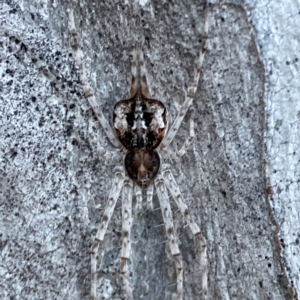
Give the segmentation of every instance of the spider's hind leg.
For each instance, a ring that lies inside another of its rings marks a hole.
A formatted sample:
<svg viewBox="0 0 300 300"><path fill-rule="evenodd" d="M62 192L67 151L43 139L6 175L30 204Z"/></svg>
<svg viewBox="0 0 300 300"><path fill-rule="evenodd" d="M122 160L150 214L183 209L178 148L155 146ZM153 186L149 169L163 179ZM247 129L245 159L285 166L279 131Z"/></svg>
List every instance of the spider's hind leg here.
<svg viewBox="0 0 300 300"><path fill-rule="evenodd" d="M204 26L204 35L202 38L202 42L200 48L198 59L196 62L195 67L194 75L192 83L189 87L187 93L186 93L184 102L181 107L177 115L175 120L163 141L160 146L161 150L167 149L170 144L173 140L176 135L181 124L190 106L192 105L195 94L197 90L198 84L206 50L206 43L208 35L209 15L208 13L209 5L208 1L206 1L205 12L204 10L205 15Z"/></svg>
<svg viewBox="0 0 300 300"><path fill-rule="evenodd" d="M144 60L144 55L142 50L140 47L139 51L140 67L141 88L142 92L145 97L150 98L150 94L148 85L146 77L146 72Z"/></svg>
<svg viewBox="0 0 300 300"><path fill-rule="evenodd" d="M190 107L191 112L190 121L189 119L190 124L189 131L189 135L186 140L182 147L176 154L177 158L179 158L183 156L189 148L192 143L194 139L195 134L194 131L194 120L195 110L193 106L191 109Z"/></svg>
<svg viewBox="0 0 300 300"><path fill-rule="evenodd" d="M138 62L137 58L138 54L138 50L137 47L135 47L132 52L131 72L131 82L130 93L130 97L134 97L137 92L139 88L138 68Z"/></svg>
<svg viewBox="0 0 300 300"><path fill-rule="evenodd" d="M132 97L140 90L142 93L146 98L150 98L150 95L146 77L146 72L144 62L144 57L143 52L141 48L137 46L135 46L132 53L131 74L132 78L131 80L130 97Z"/></svg>
<svg viewBox="0 0 300 300"><path fill-rule="evenodd" d="M179 161L182 156L185 155L186 152L190 147L194 139L195 134L194 129L194 107L192 107L190 108L191 112L191 115L189 121L189 134L183 145L179 151L175 152L174 152L168 147L167 149L163 149L163 151L162 152L166 161L169 157L171 160Z"/></svg>
<svg viewBox="0 0 300 300"><path fill-rule="evenodd" d="M74 53L75 59L76 64L79 71L80 79L83 89L85 96L87 99L90 106L93 110L98 120L106 134L109 140L116 148L120 148L121 146L119 142L115 137L115 134L113 130L106 119L102 111L101 106L96 99L94 93L93 95L92 89L89 82L84 65L83 58L83 54L80 47L77 33L75 25L74 13L73 8L70 8L69 13L69 27L71 35L71 45Z"/></svg>

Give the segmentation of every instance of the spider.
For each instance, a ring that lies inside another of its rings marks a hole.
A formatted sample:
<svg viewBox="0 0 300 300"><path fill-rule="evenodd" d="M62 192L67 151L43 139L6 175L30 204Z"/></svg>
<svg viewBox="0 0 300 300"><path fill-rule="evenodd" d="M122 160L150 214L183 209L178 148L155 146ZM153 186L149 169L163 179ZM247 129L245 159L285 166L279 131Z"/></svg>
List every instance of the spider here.
<svg viewBox="0 0 300 300"><path fill-rule="evenodd" d="M198 245L200 256L200 265L202 272L202 299L207 299L207 256L206 241L197 225L189 213L188 207L181 195L180 190L169 168L164 162L178 159L185 154L186 150L192 142L194 137L193 100L198 84L205 53L205 49L208 31L208 5L206 1L205 16L205 35L202 42L192 84L189 88L179 112L170 129L168 131L168 114L165 106L161 101L152 99L149 92L144 64L144 56L140 47L135 46L132 56L130 98L116 103L113 112L113 130L109 125L97 103L89 85L85 72L82 60L82 54L78 44L74 18L72 8L69 17L70 29L72 37L72 44L84 91L90 105L94 111L110 142L116 147L118 151L110 152L101 147L100 151L107 159L119 161L122 153L126 152L124 160L124 166L117 167L101 222L91 248L91 299L96 300L97 280L97 256L99 248L104 238L118 199L121 195L122 203L122 235L121 264L120 269L127 298L133 300L133 295L128 274L128 264L130 260L131 240L130 242L131 226L133 221L132 212L132 198L134 193L136 197L136 210L142 210L142 189L147 189L147 208L151 210L154 186L158 197L171 253L175 262L177 281L177 300L183 300L183 265L180 251L176 239L171 208L168 193L170 193L193 234ZM189 136L178 153L173 153L169 147L175 136L189 108L193 112L190 121Z"/></svg>

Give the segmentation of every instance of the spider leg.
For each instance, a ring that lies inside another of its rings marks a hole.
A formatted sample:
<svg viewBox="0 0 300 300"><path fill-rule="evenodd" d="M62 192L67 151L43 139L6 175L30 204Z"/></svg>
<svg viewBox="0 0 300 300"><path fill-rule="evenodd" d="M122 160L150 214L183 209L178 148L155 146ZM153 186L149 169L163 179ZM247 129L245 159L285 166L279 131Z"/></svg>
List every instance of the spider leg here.
<svg viewBox="0 0 300 300"><path fill-rule="evenodd" d="M132 52L131 72L131 74L132 78L130 92L130 97L134 97L137 92L139 88L138 72L137 71L138 65L137 54L138 56L138 51L137 47L135 47Z"/></svg>
<svg viewBox="0 0 300 300"><path fill-rule="evenodd" d="M162 143L161 142L160 148L163 149L167 148L173 140L176 135L179 128L190 106L192 105L193 99L197 90L200 74L204 59L206 48L206 43L208 35L208 28L209 20L208 16L209 16L208 12L209 4L206 0L205 15L204 36L203 36L199 55L197 63L196 61L196 66L192 83L188 89L184 102L179 111L175 120Z"/></svg>
<svg viewBox="0 0 300 300"><path fill-rule="evenodd" d="M142 189L140 186L135 185L134 189L134 193L136 197L136 202L135 211L136 211L140 212L142 209L143 208ZM153 210L153 184L149 185L146 192L147 196L147 207L149 210Z"/></svg>
<svg viewBox="0 0 300 300"><path fill-rule="evenodd" d="M178 160L180 158L184 155L189 148L194 139L194 134L195 136L194 129L194 108L192 108L192 111L191 116L189 121L190 123L190 128L189 135L182 147L176 154L175 152L176 159L174 156L174 159Z"/></svg>
<svg viewBox="0 0 300 300"><path fill-rule="evenodd" d="M118 148L121 146L119 142L116 138L113 130L107 121L104 115L101 110L101 108L97 102L92 92L87 78L86 73L83 62L83 56L78 41L77 33L75 25L73 9L71 7L69 14L69 26L71 34L71 45L73 49L75 56L75 60L79 70L80 75L80 79L83 87L84 93L91 107L95 113L98 119L108 138L113 145Z"/></svg>
<svg viewBox="0 0 300 300"><path fill-rule="evenodd" d="M132 291L128 277L128 264L130 256L131 244L130 239L132 220L132 196L133 186L132 181L126 178L123 185L122 194L122 239L121 262L121 272L126 292L129 300L133 300L133 296Z"/></svg>
<svg viewBox="0 0 300 300"><path fill-rule="evenodd" d="M181 148L178 152L173 152L173 150L169 147L161 151L162 154L165 159L166 160L171 159L172 162L172 160L179 161L180 159L186 152L190 147L194 139L194 134L195 136L194 129L194 109L192 106L192 110L190 120L189 119L190 124L189 135Z"/></svg>
<svg viewBox="0 0 300 300"><path fill-rule="evenodd" d="M147 189L147 206L148 210L152 211L153 209L153 190L154 188L152 183Z"/></svg>
<svg viewBox="0 0 300 300"><path fill-rule="evenodd" d="M140 67L141 86L141 87L143 95L149 98L151 97L150 94L148 85L146 77L146 71L144 61L144 55L142 50L140 47L139 51Z"/></svg>
<svg viewBox="0 0 300 300"><path fill-rule="evenodd" d="M142 209L142 191L141 187L140 187L136 185L135 185L134 189L134 193L136 197L136 202L135 211L140 212Z"/></svg>
<svg viewBox="0 0 300 300"><path fill-rule="evenodd" d="M100 244L103 242L106 231L118 199L123 186L124 178L125 178L123 172L119 170L117 170L114 177L108 200L106 204L105 210L95 238L91 248L91 299L96 300L97 278L97 256Z"/></svg>
<svg viewBox="0 0 300 300"><path fill-rule="evenodd" d="M193 219L189 213L188 207L184 201L181 196L180 190L175 180L173 175L169 169L163 164L162 171L164 181L175 202L186 221L196 239L197 243L199 244L200 254L200 266L202 273L202 299L205 300L207 299L208 288L207 277L208 270L207 253L207 246L205 237L202 234L198 226Z"/></svg>
<svg viewBox="0 0 300 300"><path fill-rule="evenodd" d="M116 162L120 162L121 158L122 160L122 155L120 150L118 149L115 151L109 151L107 150L98 143L97 144L97 154L100 154L100 158L104 158L104 160L110 164L112 164Z"/></svg>
<svg viewBox="0 0 300 300"><path fill-rule="evenodd" d="M150 95L148 86L146 78L146 72L144 62L144 57L143 52L141 48L137 46L136 45L132 52L133 58L132 57L131 71L132 79L130 91L130 97L136 96L135 95L140 88L142 92L142 93L145 97L150 98ZM140 74L138 74L138 66L140 69Z"/></svg>
<svg viewBox="0 0 300 300"><path fill-rule="evenodd" d="M156 190L160 204L161 209L167 235L169 242L171 253L173 257L175 263L177 278L177 300L183 300L183 267L182 260L179 248L175 237L173 220L172 213L169 200L168 199L168 194L163 178L159 174L155 180L155 184Z"/></svg>

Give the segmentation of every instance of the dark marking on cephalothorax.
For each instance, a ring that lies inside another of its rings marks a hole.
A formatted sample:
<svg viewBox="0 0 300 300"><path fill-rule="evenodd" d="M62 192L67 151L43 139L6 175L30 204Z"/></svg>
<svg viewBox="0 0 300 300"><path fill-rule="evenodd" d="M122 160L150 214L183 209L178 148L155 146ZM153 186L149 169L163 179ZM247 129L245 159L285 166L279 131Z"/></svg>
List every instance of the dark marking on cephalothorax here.
<svg viewBox="0 0 300 300"><path fill-rule="evenodd" d="M120 101L115 105L113 113L113 122L115 131L118 138L125 148L129 151L125 158L125 167L129 176L139 185L143 187L147 187L157 174L160 166L160 161L158 153L153 149L156 149L164 138L167 128L167 111L164 105L161 101L153 99L149 99L142 94L140 89L132 98Z"/></svg>

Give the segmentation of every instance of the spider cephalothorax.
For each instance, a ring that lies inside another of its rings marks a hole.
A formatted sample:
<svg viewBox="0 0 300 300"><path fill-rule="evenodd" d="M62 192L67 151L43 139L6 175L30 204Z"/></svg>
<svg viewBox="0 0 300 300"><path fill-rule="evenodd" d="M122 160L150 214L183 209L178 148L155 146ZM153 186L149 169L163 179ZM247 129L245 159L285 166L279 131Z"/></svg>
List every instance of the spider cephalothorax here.
<svg viewBox="0 0 300 300"><path fill-rule="evenodd" d="M206 3L205 18L205 36L202 41L199 58L195 68L194 78L176 118L168 131L168 125L167 110L162 102L151 98L147 84L143 53L141 48L136 47L133 52L131 72L132 79L129 99L120 101L115 105L113 113L113 124L114 130L110 127L90 89L84 70L80 48L78 46L73 13L70 9L70 24L73 40L73 47L79 68L84 89L86 96L109 140L116 147L118 151L109 151L99 146L104 157L109 160L119 162L124 152L119 150L127 149L127 153L124 159L125 171L123 165L115 168L115 173L102 219L95 238L91 248L91 299L95 300L99 283L97 279L97 271L98 251L104 240L106 232L118 199L122 198L122 247L120 252L121 264L120 270L128 299L133 300L133 293L129 278L128 265L130 261L131 243L130 234L133 221L132 212L132 197L136 195L136 210L141 210L143 206L142 188L147 188L147 209L153 209L152 202L154 187L158 198L164 224L169 242L169 248L175 263L177 282L177 300L183 300L183 265L180 251L177 241L169 198L172 197L194 236L198 244L197 248L200 256L202 299L207 300L207 262L206 241L201 233L200 229L190 214L187 206L169 166L161 163L161 159L166 161L179 158L185 154L194 137L194 126L193 113L191 114L189 134L181 149L174 152L170 146L189 108L193 109L193 99L197 88L205 51L205 46L208 28L208 3ZM158 297L154 295L153 299Z"/></svg>
<svg viewBox="0 0 300 300"><path fill-rule="evenodd" d="M167 125L167 112L165 106L161 101L147 98L140 88L133 97L127 100L122 100L117 103L114 108L113 118L113 122L117 137L128 152L125 158L125 167L129 177L142 187L148 187L159 171L160 163L160 159L159 154L155 150L159 145L165 136Z"/></svg>

